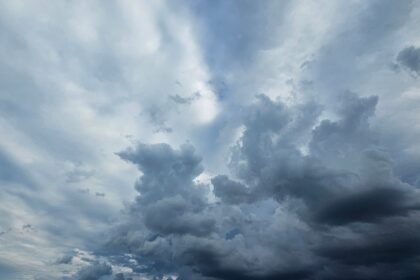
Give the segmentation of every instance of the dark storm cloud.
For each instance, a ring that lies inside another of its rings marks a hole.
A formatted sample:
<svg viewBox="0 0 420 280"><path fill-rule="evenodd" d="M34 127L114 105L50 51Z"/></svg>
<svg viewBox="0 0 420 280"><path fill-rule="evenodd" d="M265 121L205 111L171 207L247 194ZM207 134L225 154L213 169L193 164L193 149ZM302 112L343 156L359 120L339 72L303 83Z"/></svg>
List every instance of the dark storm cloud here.
<svg viewBox="0 0 420 280"><path fill-rule="evenodd" d="M318 254L329 259L332 263L330 271L337 277L347 272L361 279L413 279L419 275L420 269L418 262L420 251L418 233L420 229L418 221L418 212L410 217L399 217L391 218L384 222L377 224L362 224L354 228L355 235L351 236L338 235L323 244L316 249ZM334 279L334 277L329 277L326 279Z"/></svg>
<svg viewBox="0 0 420 280"><path fill-rule="evenodd" d="M320 254L335 261L342 262L348 264L363 265L368 266L377 263L392 263L405 261L406 259L418 256L420 252L420 239L416 236L398 236L388 237L388 236L384 238L379 236L380 240L373 240L360 244L351 243L347 245L341 243L338 247L324 248L320 250Z"/></svg>
<svg viewBox="0 0 420 280"><path fill-rule="evenodd" d="M73 260L74 255L72 254L67 254L69 255L65 255L56 260L56 264L71 264Z"/></svg>
<svg viewBox="0 0 420 280"><path fill-rule="evenodd" d="M201 279L199 277L233 277L247 279L273 279L272 275L275 265L284 261L280 258L272 262L273 268L267 269L258 265L255 271L247 267L252 261L252 256L249 256L242 242L245 232L252 233L252 227L258 227L258 217L253 217L254 206L244 210L227 205L210 204L207 202L208 186L194 182L194 178L202 172L201 158L196 155L194 149L189 145L182 146L178 151L165 144L146 145L140 144L135 148L119 153L121 157L138 165L143 174L136 185L137 190L141 193L131 207L127 223L118 230L110 239L107 246L112 251L123 252L127 250L136 255L142 260L142 264L149 263L147 271L155 275L166 272L175 272L186 279ZM241 198L249 200L250 197L229 193L221 199L234 203L240 203ZM216 188L221 189L224 185L233 183L226 177L220 176L212 180L219 183ZM239 228L237 234L233 234L230 238L225 238L227 234L233 230L235 223ZM258 211L270 212L263 203ZM291 271L279 271L275 268L275 273L287 275ZM219 265L208 265L212 259ZM250 215L248 223L243 215ZM237 242L240 248L234 248ZM244 186L236 185L235 188Z"/></svg>
<svg viewBox="0 0 420 280"><path fill-rule="evenodd" d="M190 202L177 195L176 197L161 199L146 209L144 214L145 220L145 225L150 229L160 234L166 235L169 234L190 234L199 236L206 235L212 231L215 222L209 217L204 216L199 213L195 213L188 210Z"/></svg>
<svg viewBox="0 0 420 280"><path fill-rule="evenodd" d="M175 150L166 144L149 145L141 144L135 148L119 153L120 157L137 165L144 174L136 185L136 189L143 194L138 198L145 203L151 203L166 196L183 195L188 196L196 193L190 190L193 179L200 174L203 170L201 163L201 157L197 156L193 147L187 144L183 145L180 150Z"/></svg>
<svg viewBox="0 0 420 280"><path fill-rule="evenodd" d="M311 133L311 128L315 123L320 112L319 107L313 104L298 107L292 111L280 102L274 102L261 94L254 105L247 109L244 118L245 131L233 150L232 160L230 164L237 176L250 185L252 197L273 197L280 199L290 195L298 197L309 203L316 203L332 192L336 186L342 184L339 182L349 178L350 174L343 172L338 172L325 168L317 158L303 155L299 149L307 135Z"/></svg>
<svg viewBox="0 0 420 280"><path fill-rule="evenodd" d="M316 219L320 222L329 224L340 225L353 222L377 222L383 218L394 216L402 216L406 215L413 210L420 210L420 204L415 205L411 205L409 200L408 193L396 188L381 188L376 188L354 194L355 195L348 195L343 198L339 198L328 204L316 215Z"/></svg>
<svg viewBox="0 0 420 280"><path fill-rule="evenodd" d="M397 63L409 71L418 75L420 75L420 48L418 48L414 46L409 46L400 51L397 56Z"/></svg>
<svg viewBox="0 0 420 280"><path fill-rule="evenodd" d="M265 275L253 275L243 270L226 267L222 262L223 258L216 253L208 250L192 249L186 253L185 258L186 263L200 267L201 272L205 275L217 279L221 279L238 280L242 279L247 280L267 280L282 279L286 280L291 279L307 279L312 274L312 270L287 269L282 272L276 272Z"/></svg>
<svg viewBox="0 0 420 280"><path fill-rule="evenodd" d="M208 201L209 187L205 184L196 183L194 179L204 171L201 160L191 145L183 145L177 150L165 144L139 145L120 153L120 157L137 165L143 174L135 185L140 194L131 208L124 224L111 235L106 248L114 253L130 251L148 268L141 270L155 276L171 272L177 274L183 279L339 279L343 273L351 273L354 279L389 279L412 275L412 271L417 271L414 260L419 257L418 242L419 225L417 220L420 203L418 190L412 186L402 182L392 173L392 161L377 139L375 130L369 125L378 101L378 97L360 97L348 91L341 97L336 120L319 120L321 111L317 104L308 104L291 107L262 95L257 96L256 101L244 110L242 118L244 129L242 136L233 147L229 165L236 178L232 179L223 174L211 178L215 196L221 201L213 203ZM393 273L388 275L382 273L384 264L393 267ZM308 136L307 152L302 154L301 147Z"/></svg>
<svg viewBox="0 0 420 280"><path fill-rule="evenodd" d="M199 236L208 234L213 230L214 224L213 219L203 214L205 210L205 198L206 190L201 186L194 183L193 179L203 171L201 164L201 158L196 155L193 147L187 144L182 146L180 150L173 150L170 146L165 144L149 145L140 144L135 150L129 150L118 154L123 158L138 165L143 174L135 188L142 194L138 198L133 210L143 214L145 226L151 230L163 235L174 234L190 234Z"/></svg>
<svg viewBox="0 0 420 280"><path fill-rule="evenodd" d="M82 280L97 280L101 278L102 276L111 275L112 273L112 267L109 265L105 263L95 263L93 264L88 266L80 270L77 275L77 279Z"/></svg>
<svg viewBox="0 0 420 280"><path fill-rule="evenodd" d="M250 195L249 189L245 186L239 182L234 181L229 179L226 175L221 175L214 177L211 181L214 187L214 194L222 200L223 202L231 204L237 204L246 202L250 202L252 198Z"/></svg>

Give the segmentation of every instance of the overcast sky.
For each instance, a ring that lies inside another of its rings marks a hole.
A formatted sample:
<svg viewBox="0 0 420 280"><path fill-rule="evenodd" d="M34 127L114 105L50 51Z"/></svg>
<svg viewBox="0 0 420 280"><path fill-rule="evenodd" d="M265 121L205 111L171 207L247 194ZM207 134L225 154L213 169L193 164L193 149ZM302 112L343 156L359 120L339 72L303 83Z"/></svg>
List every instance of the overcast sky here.
<svg viewBox="0 0 420 280"><path fill-rule="evenodd" d="M228 280L419 279L420 263L420 2L407 0L301 1L196 0L162 1L4 1L0 2L0 279L63 280L126 280L131 279Z"/></svg>

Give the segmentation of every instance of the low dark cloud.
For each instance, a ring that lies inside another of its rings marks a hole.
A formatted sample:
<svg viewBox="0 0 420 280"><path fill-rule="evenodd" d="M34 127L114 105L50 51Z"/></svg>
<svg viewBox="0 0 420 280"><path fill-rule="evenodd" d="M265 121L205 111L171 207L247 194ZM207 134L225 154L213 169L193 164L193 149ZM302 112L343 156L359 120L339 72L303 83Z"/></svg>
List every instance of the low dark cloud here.
<svg viewBox="0 0 420 280"><path fill-rule="evenodd" d="M358 276L361 279L415 279L416 275L418 276L420 269L418 262L420 251L418 233L420 229L418 221L418 213L410 215L412 216L391 218L384 222L373 224L360 224L354 228L355 235L346 235L336 236L325 243L316 250L318 254L328 259L332 262L331 269L334 275L339 275L346 271Z"/></svg>
<svg viewBox="0 0 420 280"><path fill-rule="evenodd" d="M235 182L224 175L219 175L213 178L212 178L211 182L214 187L214 194L218 197L224 202L230 204L238 204L252 201L252 197L250 194L250 190L244 185L239 182Z"/></svg>
<svg viewBox="0 0 420 280"><path fill-rule="evenodd" d="M100 197L104 197L107 195L105 193L101 192L95 192L95 196Z"/></svg>
<svg viewBox="0 0 420 280"><path fill-rule="evenodd" d="M243 118L244 132L232 149L229 165L234 179L224 175L214 176L211 181L217 202L209 202L210 186L193 180L205 170L193 147L187 144L175 149L166 144L147 145L143 144L119 153L120 157L137 165L143 174L135 185L140 194L131 206L126 221L111 235L106 247L110 252L131 252L147 267L141 271L157 276L175 272L182 279L339 279L343 271L351 272L355 279L395 279L382 273L384 264L394 267L394 276L409 276L404 267L410 265L410 271L417 271L413 261L420 256L417 247L419 194L416 188L399 180L393 173L392 160L378 141L370 122L378 102L378 97L359 97L353 93L348 92L342 96L337 112L338 120L320 120L320 107L315 104L300 105L293 108L262 95L258 96L255 103L244 110ZM307 136L311 139L307 144L307 152L303 153L300 148Z"/></svg>
<svg viewBox="0 0 420 280"><path fill-rule="evenodd" d="M345 197L334 200L331 204L327 204L316 216L316 219L320 222L331 224L340 225L353 222L377 222L384 218L394 216L402 216L406 215L413 210L420 210L420 204L414 205L410 204L409 192L396 188L384 188L379 187L356 193L353 195L346 195Z"/></svg>
<svg viewBox="0 0 420 280"><path fill-rule="evenodd" d="M410 72L417 74L415 75L420 75L420 48L413 46L408 46L399 52L397 56L397 63Z"/></svg>
<svg viewBox="0 0 420 280"><path fill-rule="evenodd" d="M65 255L56 260L56 264L71 264L73 260L74 255L72 254L67 254L69 255Z"/></svg>
<svg viewBox="0 0 420 280"><path fill-rule="evenodd" d="M105 263L100 263L98 262L83 268L77 274L77 279L82 280L97 280L101 278L103 276L111 275L112 273L112 267L109 265Z"/></svg>

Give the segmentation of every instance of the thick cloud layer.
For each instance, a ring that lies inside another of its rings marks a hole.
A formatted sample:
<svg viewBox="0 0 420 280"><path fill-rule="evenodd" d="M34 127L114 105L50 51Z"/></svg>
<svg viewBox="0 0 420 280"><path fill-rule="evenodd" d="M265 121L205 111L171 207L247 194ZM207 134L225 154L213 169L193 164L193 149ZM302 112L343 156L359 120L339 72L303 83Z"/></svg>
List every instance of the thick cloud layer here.
<svg viewBox="0 0 420 280"><path fill-rule="evenodd" d="M353 275L348 279L407 279L420 273L420 268L416 263L420 252L418 247L420 194L416 187L400 181L392 172L392 162L375 136L375 131L370 127L369 119L373 116L378 99L374 97L361 98L349 92L342 98L337 121L321 120L316 105L307 105L291 108L280 102L275 102L263 95L258 96L256 102L245 110L243 118L244 131L233 148L230 166L237 179L231 179L225 175L216 175L211 181L216 199L213 203L208 199L209 185L196 183L194 179L203 171L201 160L190 145L184 145L178 151L165 144L141 145L119 154L122 158L136 164L143 173L136 185L139 195L135 204L131 206L127 221L111 238L107 247L113 251L128 251L136 256L139 262L146 261L154 264L144 269L151 273L174 273L185 279L209 278L214 279L340 279L345 275ZM300 151L302 135L310 135L306 153ZM387 273L386 267L392 267L392 274Z"/></svg>
<svg viewBox="0 0 420 280"><path fill-rule="evenodd" d="M141 279L309 279L417 279L420 274L420 155L419 32L420 4L412 0L332 1L328 0L282 1L185 0L181 1L112 1L22 2L17 0L0 2L0 251L0 278L50 280L98 279L102 280Z"/></svg>
<svg viewBox="0 0 420 280"><path fill-rule="evenodd" d="M84 268L78 272L77 278L81 280L94 280L99 279L103 276L110 275L112 274L112 267L104 263L97 263L91 265Z"/></svg>

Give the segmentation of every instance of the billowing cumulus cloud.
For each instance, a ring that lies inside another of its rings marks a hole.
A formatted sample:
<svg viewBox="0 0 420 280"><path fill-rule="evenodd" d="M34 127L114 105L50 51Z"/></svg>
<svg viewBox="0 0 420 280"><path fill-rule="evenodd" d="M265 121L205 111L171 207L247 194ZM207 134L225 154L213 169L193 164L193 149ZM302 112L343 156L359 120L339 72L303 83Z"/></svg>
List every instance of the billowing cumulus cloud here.
<svg viewBox="0 0 420 280"><path fill-rule="evenodd" d="M101 280L177 279L181 280L290 279L320 280L341 279L417 279L420 274L420 167L419 88L420 58L418 41L420 5L414 1L231 1L204 1L172 1L59 2L25 3L11 0L0 5L0 211L0 278L14 279Z"/></svg>
<svg viewBox="0 0 420 280"><path fill-rule="evenodd" d="M112 267L104 263L96 263L91 265L84 268L78 272L77 278L81 280L94 280L99 279L103 276L110 275L112 274Z"/></svg>
<svg viewBox="0 0 420 280"><path fill-rule="evenodd" d="M165 144L143 145L120 153L121 157L136 164L143 174L136 185L139 195L129 211L127 221L112 235L106 247L113 252L131 251L139 260L145 259L153 264L150 273L175 273L186 279L210 278L215 279L339 279L345 270L356 279L388 279L414 277L420 269L415 263L418 257L417 242L420 194L416 187L403 182L393 174L391 160L375 136L375 130L370 127L369 120L374 114L378 97L361 98L350 92L342 98L337 121L322 120L320 113L313 104L291 107L261 95L245 111L243 118L244 131L232 149L232 156L229 165L236 180L224 175L213 176L211 183L216 200L212 202L208 197L209 184L198 184L193 181L203 170L200 159L189 145L176 150ZM302 135L309 135L306 153L299 150ZM389 276L383 271L386 266L395 267Z"/></svg>

